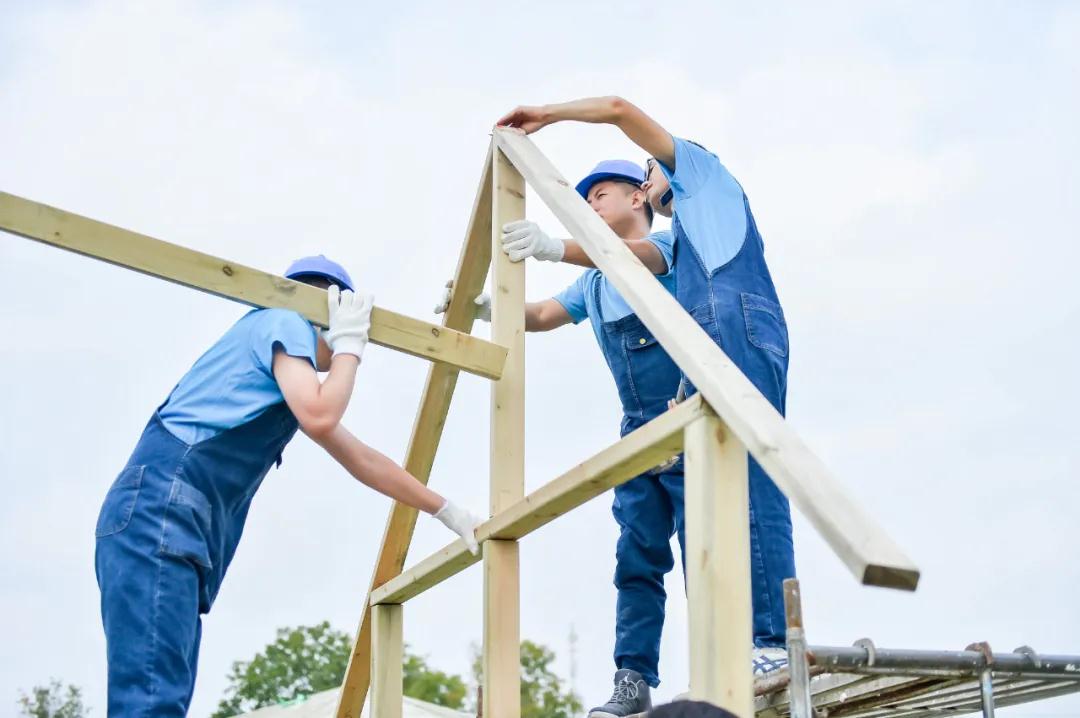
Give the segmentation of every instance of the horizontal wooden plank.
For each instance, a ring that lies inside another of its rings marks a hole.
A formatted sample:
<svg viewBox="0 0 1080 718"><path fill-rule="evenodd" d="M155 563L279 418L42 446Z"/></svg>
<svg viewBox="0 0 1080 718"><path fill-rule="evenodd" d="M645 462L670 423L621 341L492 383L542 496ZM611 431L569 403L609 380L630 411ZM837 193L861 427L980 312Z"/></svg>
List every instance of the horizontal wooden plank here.
<svg viewBox="0 0 1080 718"><path fill-rule="evenodd" d="M476 535L481 542L491 539L519 539L611 488L627 481L681 452L684 427L710 411L700 396L696 396L667 412L495 515L477 528ZM458 540L428 557L371 593L371 604L404 602L478 562L480 558L469 553L462 540Z"/></svg>
<svg viewBox="0 0 1080 718"><path fill-rule="evenodd" d="M327 327L326 291L278 276L6 193L0 193L0 230L255 307L274 307L295 310L316 325ZM370 342L415 356L450 365L458 369L492 379L500 378L507 350L495 344L452 329L432 324L376 306L372 313Z"/></svg>
<svg viewBox="0 0 1080 718"><path fill-rule="evenodd" d="M493 133L497 146L507 155L532 187L616 288L683 371L796 507L802 512L862 583L914 591L920 572L894 542L858 504L757 389L577 193L526 135L514 130L497 129Z"/></svg>

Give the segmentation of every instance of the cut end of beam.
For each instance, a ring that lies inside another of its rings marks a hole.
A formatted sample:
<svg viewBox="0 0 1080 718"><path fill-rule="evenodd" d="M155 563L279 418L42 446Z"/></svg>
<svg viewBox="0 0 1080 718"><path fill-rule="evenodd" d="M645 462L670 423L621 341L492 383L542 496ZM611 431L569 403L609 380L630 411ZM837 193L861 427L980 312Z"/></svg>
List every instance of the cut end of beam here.
<svg viewBox="0 0 1080 718"><path fill-rule="evenodd" d="M920 572L914 568L908 568L878 565L868 565L863 574L861 581L864 585L910 591L916 591L920 577Z"/></svg>

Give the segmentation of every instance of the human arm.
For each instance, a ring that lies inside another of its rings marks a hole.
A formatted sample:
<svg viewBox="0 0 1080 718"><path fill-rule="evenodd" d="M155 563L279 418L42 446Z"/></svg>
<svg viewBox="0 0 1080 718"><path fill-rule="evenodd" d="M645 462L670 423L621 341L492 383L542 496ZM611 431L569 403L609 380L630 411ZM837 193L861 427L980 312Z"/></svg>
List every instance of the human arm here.
<svg viewBox="0 0 1080 718"><path fill-rule="evenodd" d="M578 242L572 239L557 239L549 237L536 223L528 220L520 220L503 225L502 249L514 263L530 257L550 261L558 261L594 269L595 265ZM654 274L664 274L668 271L667 264L662 255L648 239L622 240L635 256Z"/></svg>
<svg viewBox="0 0 1080 718"><path fill-rule="evenodd" d="M609 96L580 99L564 103L535 106L519 106L498 120L497 126L519 128L528 135L554 122L567 121L610 124L617 126L631 141L671 169L675 169L675 148L671 135L657 122L639 108L621 97Z"/></svg>
<svg viewBox="0 0 1080 718"><path fill-rule="evenodd" d="M329 374L325 382L320 382L312 361L315 357L302 357L288 353L281 343L274 344L271 370L285 400L304 432L313 438L330 432L337 426L349 402L354 385L356 371L367 343L373 299L371 295L354 293L348 290L341 292L337 286L332 286L327 292L329 327L326 340L333 352Z"/></svg>
<svg viewBox="0 0 1080 718"><path fill-rule="evenodd" d="M479 522L478 518L431 490L390 459L353 436L340 422L352 391L359 359L351 354L339 354L334 357L326 380L320 384L313 366L307 360L289 355L279 349L274 356L274 372L287 404L306 435L319 445L356 479L373 489L401 503L433 515L465 540L468 547L475 554L478 549L473 531Z"/></svg>
<svg viewBox="0 0 1080 718"><path fill-rule="evenodd" d="M308 359L289 355L279 347L273 354L273 374L290 410L296 418L302 431L316 441L330 434L338 426L351 398L360 359L352 354L338 354L333 357L330 370L325 380L320 382L315 369Z"/></svg>
<svg viewBox="0 0 1080 718"><path fill-rule="evenodd" d="M540 302L526 302L525 307L525 331L530 332L538 332L549 331L571 322L572 318L563 305L553 299L548 299ZM490 296L486 293L481 293L474 301L476 308L476 319L487 322L491 322L491 303ZM450 300L452 289L447 287L442 298L435 308L435 313L440 314L445 312Z"/></svg>
<svg viewBox="0 0 1080 718"><path fill-rule="evenodd" d="M447 502L444 498L427 487L389 458L356 438L342 425L338 424L329 432L312 438L351 475L365 485L399 502L434 515Z"/></svg>
<svg viewBox="0 0 1080 718"><path fill-rule="evenodd" d="M623 240L624 243L649 271L655 275L662 275L668 273L668 266L662 254L652 242L647 239ZM593 269L595 265L576 240L567 239L563 241L566 248L562 262Z"/></svg>
<svg viewBox="0 0 1080 718"><path fill-rule="evenodd" d="M469 550L475 555L479 551L474 529L481 522L478 517L433 491L396 463L375 449L366 445L339 423L330 432L312 438L351 475L366 486L398 502L429 514L440 521L464 540Z"/></svg>

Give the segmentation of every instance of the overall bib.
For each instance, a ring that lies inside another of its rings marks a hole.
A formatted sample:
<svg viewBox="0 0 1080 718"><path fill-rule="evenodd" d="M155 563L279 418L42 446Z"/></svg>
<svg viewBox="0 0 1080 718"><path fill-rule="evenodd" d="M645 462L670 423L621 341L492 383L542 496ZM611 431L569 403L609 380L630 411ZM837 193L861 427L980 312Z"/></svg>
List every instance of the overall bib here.
<svg viewBox="0 0 1080 718"><path fill-rule="evenodd" d="M785 411L789 344L786 323L765 260L763 243L744 193L743 203L747 221L747 233L739 253L727 263L710 272L687 237L676 212L672 222L677 300L782 415ZM751 456L749 460L749 486L751 569L755 646L785 646L785 622L782 581L795 575L791 520L788 500ZM687 396L696 390L686 379Z"/></svg>
<svg viewBox="0 0 1080 718"><path fill-rule="evenodd" d="M185 717L193 691L201 632L201 615L209 611L239 542L252 497L299 426L286 404L279 402L250 421L190 446L170 433L155 411L126 465L106 495L97 523L95 562L108 655L108 716Z"/></svg>

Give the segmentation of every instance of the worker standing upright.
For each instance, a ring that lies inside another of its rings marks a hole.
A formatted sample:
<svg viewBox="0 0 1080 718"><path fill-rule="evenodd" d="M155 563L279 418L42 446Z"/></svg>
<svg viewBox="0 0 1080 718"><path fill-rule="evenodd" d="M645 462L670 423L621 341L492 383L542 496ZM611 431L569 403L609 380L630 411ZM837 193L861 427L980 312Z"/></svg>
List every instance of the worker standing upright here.
<svg viewBox="0 0 1080 718"><path fill-rule="evenodd" d="M634 104L617 97L601 97L543 106L520 106L503 117L496 124L532 133L554 122L567 121L612 124L652 156L644 186L650 206L659 214L671 218L674 241L673 264L678 302L781 414L785 413L789 344L785 318L764 255L764 245L743 189L715 155L694 142L674 137ZM754 647L751 658L756 677L786 665L783 580L796 575L789 501L751 456L749 462L750 532ZM566 240L568 254L581 251L574 242ZM683 381L689 395L696 389L684 374Z"/></svg>
<svg viewBox="0 0 1080 718"><path fill-rule="evenodd" d="M659 653L666 598L664 578L675 566L670 541L677 534L680 548L685 550L683 464L680 460L634 478L614 488L613 515L619 527L614 582L617 589L614 658L616 666L615 690L610 700L590 712L591 718L606 718L643 712L651 706L650 688L659 685ZM622 407L621 435L626 435L664 412L680 381L679 369L603 273L590 267L571 285L554 297L526 305L526 331L546 331L588 319L616 384ZM608 160L601 162L575 186L579 193L669 292L674 292L671 231L651 232L653 213L642 187L646 175L641 166L626 160ZM522 220L504 226L501 246L513 262L527 257L590 266L591 262L577 245L548 236L534 221ZM484 294L478 300L482 320L490 317L489 298ZM439 309L448 304L448 294Z"/></svg>

